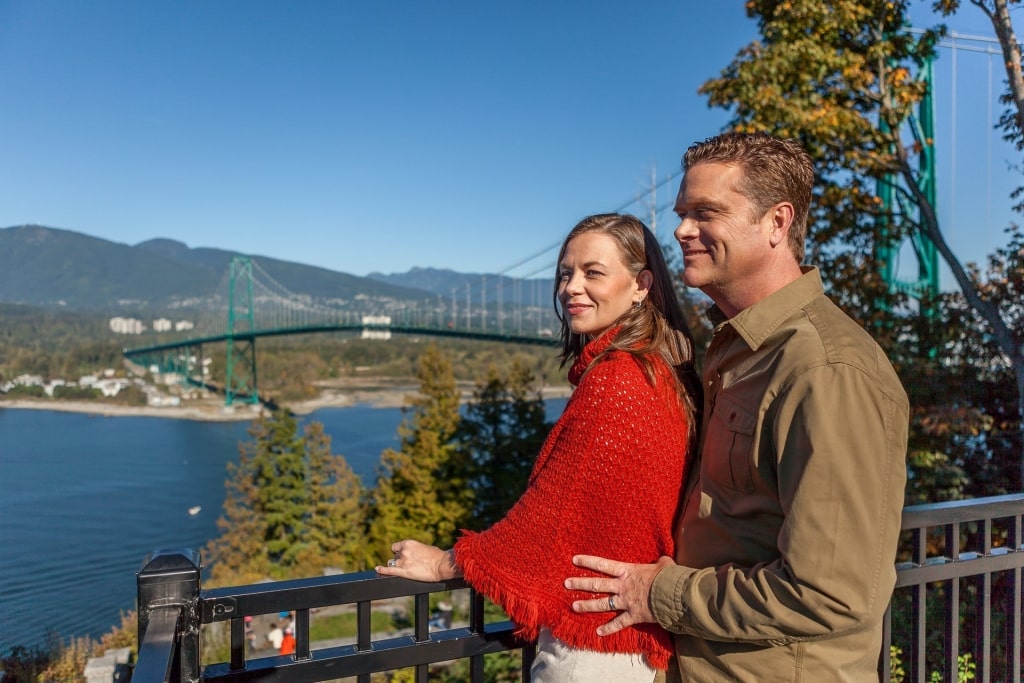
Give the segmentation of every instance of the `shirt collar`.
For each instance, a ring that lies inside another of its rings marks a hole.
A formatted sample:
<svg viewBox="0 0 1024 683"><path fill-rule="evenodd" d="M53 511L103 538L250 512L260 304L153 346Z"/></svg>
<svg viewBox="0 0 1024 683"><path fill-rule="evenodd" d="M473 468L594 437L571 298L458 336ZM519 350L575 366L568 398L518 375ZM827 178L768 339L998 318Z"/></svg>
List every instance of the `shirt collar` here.
<svg viewBox="0 0 1024 683"><path fill-rule="evenodd" d="M756 350L764 340L799 309L824 292L819 269L814 266L801 266L803 275L772 294L728 319L717 306L712 306L707 315L716 329L723 324L728 324L740 335L752 350Z"/></svg>

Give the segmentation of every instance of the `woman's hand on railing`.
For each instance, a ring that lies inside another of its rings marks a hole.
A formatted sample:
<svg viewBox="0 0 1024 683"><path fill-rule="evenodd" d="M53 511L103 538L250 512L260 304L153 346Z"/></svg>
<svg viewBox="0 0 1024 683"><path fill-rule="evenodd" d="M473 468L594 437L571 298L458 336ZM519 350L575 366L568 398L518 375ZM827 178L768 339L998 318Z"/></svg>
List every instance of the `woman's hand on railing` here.
<svg viewBox="0 0 1024 683"><path fill-rule="evenodd" d="M401 577L426 582L438 582L460 577L462 573L455 560L453 550L445 550L413 540L402 540L391 545L395 557L388 561L386 566L377 566L376 571L381 575Z"/></svg>

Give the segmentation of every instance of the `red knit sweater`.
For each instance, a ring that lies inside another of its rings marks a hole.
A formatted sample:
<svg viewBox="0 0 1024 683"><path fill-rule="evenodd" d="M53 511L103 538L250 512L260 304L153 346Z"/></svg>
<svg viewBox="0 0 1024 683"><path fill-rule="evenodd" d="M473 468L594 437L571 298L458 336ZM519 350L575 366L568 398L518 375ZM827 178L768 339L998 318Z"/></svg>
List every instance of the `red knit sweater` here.
<svg viewBox="0 0 1024 683"><path fill-rule="evenodd" d="M579 614L571 610L573 600L593 598L594 594L564 589L564 580L569 576L596 575L572 565L573 554L590 554L633 563L652 563L662 556L674 557L673 524L679 502L687 443L687 421L667 365L655 359L657 382L652 387L637 360L623 352L612 352L583 375L590 361L609 344L610 334L588 344L568 375L571 382L577 386L537 457L526 491L503 519L484 532L464 532L454 547L456 559L469 583L503 607L526 638L535 639L542 625L570 646L594 651L644 654L654 668L665 669L672 654L671 636L656 624L637 625L606 637L597 636L596 629L611 618L611 612Z"/></svg>

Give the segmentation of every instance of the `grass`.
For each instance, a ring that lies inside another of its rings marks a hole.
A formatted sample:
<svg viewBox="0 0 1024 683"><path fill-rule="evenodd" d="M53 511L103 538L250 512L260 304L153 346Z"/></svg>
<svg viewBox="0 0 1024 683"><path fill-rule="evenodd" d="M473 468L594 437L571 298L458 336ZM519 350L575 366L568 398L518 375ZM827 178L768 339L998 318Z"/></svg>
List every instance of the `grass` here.
<svg viewBox="0 0 1024 683"><path fill-rule="evenodd" d="M318 616L310 622L310 641L330 640L355 636L357 632L356 613L350 612L337 614ZM380 611L372 611L370 629L372 633L393 628L391 613Z"/></svg>

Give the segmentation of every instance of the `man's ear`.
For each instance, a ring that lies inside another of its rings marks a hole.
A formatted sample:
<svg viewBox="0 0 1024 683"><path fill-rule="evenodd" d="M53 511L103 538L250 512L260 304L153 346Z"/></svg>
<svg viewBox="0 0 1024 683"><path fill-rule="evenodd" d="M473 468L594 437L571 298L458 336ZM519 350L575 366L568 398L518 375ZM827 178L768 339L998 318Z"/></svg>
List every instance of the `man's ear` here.
<svg viewBox="0 0 1024 683"><path fill-rule="evenodd" d="M788 237L788 233L794 217L794 209L792 204L788 202L780 202L770 209L768 213L771 221L771 227L769 235L770 243L772 247L777 247L786 244Z"/></svg>

